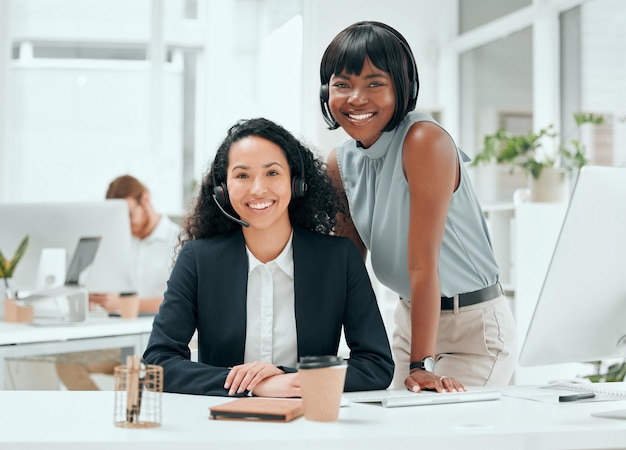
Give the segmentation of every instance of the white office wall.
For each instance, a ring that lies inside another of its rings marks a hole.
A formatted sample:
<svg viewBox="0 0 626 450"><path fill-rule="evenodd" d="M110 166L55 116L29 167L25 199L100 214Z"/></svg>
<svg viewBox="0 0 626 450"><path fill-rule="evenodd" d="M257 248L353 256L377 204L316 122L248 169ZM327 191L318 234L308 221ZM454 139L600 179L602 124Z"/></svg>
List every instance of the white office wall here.
<svg viewBox="0 0 626 450"><path fill-rule="evenodd" d="M382 4L352 0L290 1L210 0L198 2L198 21L178 20L183 1L141 0L137 2L90 0L75 7L73 0L11 0L12 39L17 42L78 42L79 46L116 44L146 48L155 30L151 29L150 14L154 7L161 6L165 16L162 33L156 37L171 46L181 45L197 50L199 63L194 172L199 180L229 126L240 118L263 115L281 123L325 154L346 136L340 130L328 132L321 117L319 102L319 61L326 46L338 31L359 20L377 20L389 23L406 36L416 56L421 83L418 110L440 110L438 76L440 46L456 31L456 22L447 20L455 0L439 2L391 0ZM158 206L166 211L179 212L182 208L180 83L176 66L162 77L147 67L111 70L82 59L68 67L58 60L36 67L37 61L10 61L10 80L17 83L11 91L9 129L4 161L11 166L9 187L0 194L2 200L63 200L100 198L110 178L127 171L141 177L153 191ZM163 111L155 118L154 107ZM157 91L152 83L160 83Z"/></svg>
<svg viewBox="0 0 626 450"><path fill-rule="evenodd" d="M8 72L8 63L11 57L10 32L10 3L5 1L0 1L0 201L10 188L10 184L8 179L9 169L10 155L7 144L8 134L8 127L6 119L8 115L8 94L10 86Z"/></svg>
<svg viewBox="0 0 626 450"><path fill-rule="evenodd" d="M612 119L613 135L613 165L626 167L626 26L626 3L620 0L597 0L583 5L581 13L581 49L581 102L583 110L610 115Z"/></svg>
<svg viewBox="0 0 626 450"><path fill-rule="evenodd" d="M84 1L64 0L9 0L11 4L11 16L13 36L18 40L35 38L39 40L49 40L64 37L78 41L107 42L113 41L124 42L146 42L150 37L150 18L151 0L88 0Z"/></svg>
<svg viewBox="0 0 626 450"><path fill-rule="evenodd" d="M159 134L162 151L151 147L150 110L150 71L146 64L121 63L117 68L86 63L69 66L52 61L40 66L26 64L13 67L11 100L9 114L9 126L12 131L10 143L11 152L14 158L10 175L14 179L11 201L65 201L103 199L110 180L121 173L133 173L146 182L158 194L162 187L175 192L180 190L180 159L179 155L181 127L162 127ZM181 82L179 70L164 73L162 119L164 123L180 123ZM168 177L161 178L162 168L167 168Z"/></svg>
<svg viewBox="0 0 626 450"><path fill-rule="evenodd" d="M164 31L151 22L151 2L147 0L127 1L90 0L84 3L67 0L10 1L11 42L17 58L9 61L8 72L11 88L8 92L7 131L4 160L11 167L6 173L7 191L0 197L9 201L65 201L102 199L110 180L123 173L135 174L150 187L157 208L178 213L182 208L182 62L175 52L167 61L157 61L158 71L150 60L151 36ZM64 48L69 55L59 58L41 52L51 47L58 55ZM143 59L124 55L129 50L143 52ZM171 9L179 2L166 1L165 6ZM97 56L98 52L110 54L106 59Z"/></svg>
<svg viewBox="0 0 626 450"><path fill-rule="evenodd" d="M280 122L326 153L346 136L341 130L327 131L319 110L319 61L327 44L338 31L358 20L372 19L390 23L407 37L416 56L422 84L417 109L441 112L444 124L459 141L455 80L457 75L447 51L456 33L456 1L390 0L382 4L357 0L334 1L328 0L198 0L198 19L184 18L184 0L3 0L3 42L7 44L6 32L17 42L75 41L81 43L151 47L155 41L163 46L184 48L198 53L198 68L195 126L195 177L200 178L228 126L239 118L262 114ZM69 94L85 91L75 87L49 94L59 86L46 86L46 74L24 74L25 64L11 61L0 79L0 89L11 108L1 121L0 163L1 167L0 200L30 200L56 196L100 196L106 187L104 182L123 171L134 171L152 187L156 198L163 198L162 209L180 213L182 182L180 173L181 135L180 83L174 71L161 76L159 70L144 78L129 70L129 83L139 85L119 104L142 98L154 103L145 115L145 102L128 121L134 125L128 134L123 123L118 128L124 133L113 143L95 133L92 149L98 154L70 152L64 157L64 148L54 139L41 146L36 141L51 131L40 127L30 130L28 108L35 109L40 122L45 111L53 111L52 122L60 123L65 116L71 138L86 118L70 119L64 110L78 102ZM623 78L618 70L612 70L604 63L618 61L622 51L623 2L616 0L591 0L583 4L593 6L606 3L605 18L597 21L599 44L591 47L583 67L594 76L586 87L583 101L596 109L613 111L618 124L624 123ZM482 58L477 68L460 70L460 82L480 76L481 85L468 100L490 96L499 101L498 108L521 109L532 95L521 89L500 89L490 70L510 66L524 59L515 48L506 53ZM60 187L76 175L60 169L68 166L87 173L87 158L98 162L98 173L82 181L84 188ZM92 109L89 115L103 117L102 128L112 130L107 121L118 124L128 111L115 118L116 105ZM32 168L39 161L48 161L50 154L73 161L70 165L54 161L49 174ZM481 142L482 126L472 127L471 140L460 143L471 154ZM122 91L112 79L123 79L120 72L110 78L111 93L101 95L114 103ZM488 121L493 109L487 104L480 115L464 115L472 123ZM156 7L164 13L160 31L155 29L152 14ZM519 66L512 74L527 83L527 66ZM294 77L300 71L299 83L285 83L284 70ZM595 34L591 28L583 33L583 44L592 42ZM276 65L277 53L295 52ZM615 143L623 142L624 131L615 131ZM613 38L606 42L606 31L611 29ZM76 69L70 76L83 79ZM26 98L26 105L13 104ZM99 146L108 146L103 156ZM449 58L442 64L442 52ZM17 153L29 145L25 154Z"/></svg>
<svg viewBox="0 0 626 450"><path fill-rule="evenodd" d="M202 49L199 54L200 61L197 129L198 137L195 162L195 173L198 180L207 169L228 129L238 120L262 116L280 123L298 135L302 126L301 118L302 48L302 20L300 2L287 0L272 2L246 0L206 1L206 25Z"/></svg>
<svg viewBox="0 0 626 450"><path fill-rule="evenodd" d="M277 118L286 129L298 132L302 129L302 115L293 113L301 111L302 99L300 95L302 84L302 16L298 14L270 33L260 46L259 59L262 63L259 67L257 81L258 109L254 115L265 116L269 118Z"/></svg>

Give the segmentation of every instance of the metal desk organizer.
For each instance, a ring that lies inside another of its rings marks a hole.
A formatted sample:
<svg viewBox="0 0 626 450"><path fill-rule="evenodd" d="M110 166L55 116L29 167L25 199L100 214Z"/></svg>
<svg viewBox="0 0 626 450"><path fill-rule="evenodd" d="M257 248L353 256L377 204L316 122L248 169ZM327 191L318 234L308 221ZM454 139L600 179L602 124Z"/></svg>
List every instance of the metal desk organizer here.
<svg viewBox="0 0 626 450"><path fill-rule="evenodd" d="M160 366L144 364L139 356L127 356L126 365L117 366L114 370L115 388L114 423L117 427L129 428L150 428L160 426L162 413L161 404L163 385L163 368Z"/></svg>

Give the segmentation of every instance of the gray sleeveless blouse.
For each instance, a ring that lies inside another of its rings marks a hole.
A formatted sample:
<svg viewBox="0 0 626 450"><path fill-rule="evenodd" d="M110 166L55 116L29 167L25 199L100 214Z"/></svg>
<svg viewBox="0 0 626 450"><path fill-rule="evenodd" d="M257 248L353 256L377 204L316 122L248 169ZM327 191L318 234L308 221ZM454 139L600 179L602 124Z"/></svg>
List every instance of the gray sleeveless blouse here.
<svg viewBox="0 0 626 450"><path fill-rule="evenodd" d="M433 118L424 113L410 112L394 130L385 133L368 149L358 148L354 139L347 140L336 149L338 165L353 221L360 236L369 251L375 275L380 282L406 299L410 299L410 285L407 266L409 213L409 191L402 167L402 146L409 128L416 122L429 121L438 125ZM498 280L498 267L493 254L489 234L481 208L471 184L465 166L460 163L460 184L451 201L448 212L438 265L442 296L451 297L457 294L471 292L495 284ZM458 150L460 162L466 158L465 154Z"/></svg>

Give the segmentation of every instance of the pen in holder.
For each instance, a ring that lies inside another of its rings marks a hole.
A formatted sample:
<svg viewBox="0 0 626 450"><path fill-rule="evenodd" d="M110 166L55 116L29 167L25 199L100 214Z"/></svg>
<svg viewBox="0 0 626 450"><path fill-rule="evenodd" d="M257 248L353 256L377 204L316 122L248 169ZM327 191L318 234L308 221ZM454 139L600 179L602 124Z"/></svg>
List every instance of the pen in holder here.
<svg viewBox="0 0 626 450"><path fill-rule="evenodd" d="M134 428L147 428L160 426L161 420L161 398L163 387L163 368L160 366L144 364L139 356L127 356L126 364L114 368L115 390L114 424L119 427Z"/></svg>

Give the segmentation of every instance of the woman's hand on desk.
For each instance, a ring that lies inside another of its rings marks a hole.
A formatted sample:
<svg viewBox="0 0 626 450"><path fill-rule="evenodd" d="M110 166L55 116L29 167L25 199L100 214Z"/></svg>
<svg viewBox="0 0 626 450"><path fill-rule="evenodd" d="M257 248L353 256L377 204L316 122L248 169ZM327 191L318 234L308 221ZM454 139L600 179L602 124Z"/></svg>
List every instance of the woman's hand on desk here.
<svg viewBox="0 0 626 450"><path fill-rule="evenodd" d="M232 367L225 381L224 389L229 389L229 395L241 394L245 391L253 391L257 384L266 378L285 373L270 363L264 362L256 361L249 363L243 364Z"/></svg>
<svg viewBox="0 0 626 450"><path fill-rule="evenodd" d="M253 392L255 396L266 397L288 398L301 397L301 391L298 373L285 373L280 375L276 375L265 379L257 385Z"/></svg>
<svg viewBox="0 0 626 450"><path fill-rule="evenodd" d="M414 392L419 392L424 389L430 390L434 390L438 392L461 392L466 391L465 387L458 381L454 378L444 376L440 376L425 370L419 369L413 369L408 377L406 378L404 383L406 388Z"/></svg>
<svg viewBox="0 0 626 450"><path fill-rule="evenodd" d="M120 295L116 293L100 293L96 294L89 294L89 300L90 304L95 304L99 305L103 308L108 312L116 312L120 310Z"/></svg>
<svg viewBox="0 0 626 450"><path fill-rule="evenodd" d="M280 369L270 363L257 361L232 367L225 381L224 389L229 389L229 395L239 394L248 391L260 396L258 389L266 390L276 388L275 381L271 383L263 383L267 380L279 377L284 382L291 378L284 378L285 373ZM269 395L272 396L280 396L278 395Z"/></svg>

